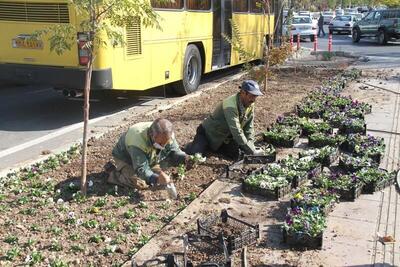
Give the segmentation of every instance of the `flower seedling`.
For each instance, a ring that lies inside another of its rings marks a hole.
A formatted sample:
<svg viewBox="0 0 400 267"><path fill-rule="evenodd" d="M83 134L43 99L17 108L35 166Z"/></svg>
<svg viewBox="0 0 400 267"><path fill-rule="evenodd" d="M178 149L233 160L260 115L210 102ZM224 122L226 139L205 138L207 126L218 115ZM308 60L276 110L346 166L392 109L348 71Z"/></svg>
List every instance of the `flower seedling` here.
<svg viewBox="0 0 400 267"><path fill-rule="evenodd" d="M30 227L30 230L33 232L40 232L41 231L40 227L36 224L32 224Z"/></svg>
<svg viewBox="0 0 400 267"><path fill-rule="evenodd" d="M130 209L126 211L125 211L123 215L125 217L123 218L130 219L136 216L136 214L134 210Z"/></svg>
<svg viewBox="0 0 400 267"><path fill-rule="evenodd" d="M100 251L100 255L101 254L105 256L107 256L115 252L117 248L117 246L115 245L107 245L104 249Z"/></svg>
<svg viewBox="0 0 400 267"><path fill-rule="evenodd" d="M132 223L127 226L129 227L127 227L129 232L136 234L138 233L141 227L140 224L136 223Z"/></svg>
<svg viewBox="0 0 400 267"><path fill-rule="evenodd" d="M185 198L189 203L193 201L197 198L197 194L195 192L191 192L190 194L185 197Z"/></svg>
<svg viewBox="0 0 400 267"><path fill-rule="evenodd" d="M168 223L173 220L175 216L173 215L167 215L162 217L162 221L165 223Z"/></svg>
<svg viewBox="0 0 400 267"><path fill-rule="evenodd" d="M183 180L186 176L186 168L184 164L180 164L177 169L177 173L178 177L179 180Z"/></svg>
<svg viewBox="0 0 400 267"><path fill-rule="evenodd" d="M332 207L336 203L340 200L338 195L326 189L322 188L316 188L304 187L299 190L293 194L293 196L291 200L292 206L296 206L301 207L304 209L310 209L319 212L326 208Z"/></svg>
<svg viewBox="0 0 400 267"><path fill-rule="evenodd" d="M77 245L75 244L71 246L71 250L73 253L77 253L85 251L84 250L84 249L81 245Z"/></svg>
<svg viewBox="0 0 400 267"><path fill-rule="evenodd" d="M142 201L140 201L138 205L139 208L144 209L148 209L148 204L146 202Z"/></svg>
<svg viewBox="0 0 400 267"><path fill-rule="evenodd" d="M160 220L159 219L159 217L158 216L154 214L150 214L147 218L146 220L149 222L152 222Z"/></svg>
<svg viewBox="0 0 400 267"><path fill-rule="evenodd" d="M97 228L99 224L96 220L91 219L91 220L86 221L82 223L82 227L83 226L88 229L90 229Z"/></svg>
<svg viewBox="0 0 400 267"><path fill-rule="evenodd" d="M101 243L104 239L102 235L98 234L95 234L89 238L89 242L94 243Z"/></svg>
<svg viewBox="0 0 400 267"><path fill-rule="evenodd" d="M117 229L118 225L118 223L114 220L111 221L106 223L104 227L107 230L113 231L113 230Z"/></svg>
<svg viewBox="0 0 400 267"><path fill-rule="evenodd" d="M81 236L79 234L75 233L76 234L71 234L69 237L70 240L72 241L76 241L81 239Z"/></svg>
<svg viewBox="0 0 400 267"><path fill-rule="evenodd" d="M33 239L29 238L24 245L24 247L28 248L32 248L36 243L37 242Z"/></svg>
<svg viewBox="0 0 400 267"><path fill-rule="evenodd" d="M118 208L126 206L128 203L129 205L129 199L121 197L121 198L117 200L114 206L114 207Z"/></svg>
<svg viewBox="0 0 400 267"><path fill-rule="evenodd" d="M147 235L141 235L139 239L138 245L141 247L148 243L150 241L151 237Z"/></svg>
<svg viewBox="0 0 400 267"><path fill-rule="evenodd" d="M18 237L14 235L9 235L4 239L4 243L5 242L12 245L13 244L17 244L18 242Z"/></svg>
<svg viewBox="0 0 400 267"><path fill-rule="evenodd" d="M50 243L49 250L52 251L61 251L63 248L60 242L56 240L52 240L51 245Z"/></svg>
<svg viewBox="0 0 400 267"><path fill-rule="evenodd" d="M94 206L96 207L100 207L98 208L103 207L107 204L107 199L105 196L104 198L100 198L95 201Z"/></svg>
<svg viewBox="0 0 400 267"><path fill-rule="evenodd" d="M7 251L5 257L8 261L13 261L16 257L20 256L21 251L20 250L18 247L13 247Z"/></svg>
<svg viewBox="0 0 400 267"><path fill-rule="evenodd" d="M60 259L53 259L55 260L51 260L49 266L50 267L69 267L69 264Z"/></svg>
<svg viewBox="0 0 400 267"><path fill-rule="evenodd" d="M193 163L194 165L199 164L206 162L206 157L204 157L200 154L202 153L195 153L194 155L190 155L190 159Z"/></svg>
<svg viewBox="0 0 400 267"><path fill-rule="evenodd" d="M50 228L49 233L50 231L53 235L57 236L60 236L62 233L63 231L64 230L58 227L54 226Z"/></svg>
<svg viewBox="0 0 400 267"><path fill-rule="evenodd" d="M118 234L115 238L115 239L110 242L111 245L116 245L121 244L125 242L126 242L127 239L125 235Z"/></svg>
<svg viewBox="0 0 400 267"><path fill-rule="evenodd" d="M44 257L41 252L37 251L34 251L30 254L28 263L31 265L34 265L40 263L44 261Z"/></svg>

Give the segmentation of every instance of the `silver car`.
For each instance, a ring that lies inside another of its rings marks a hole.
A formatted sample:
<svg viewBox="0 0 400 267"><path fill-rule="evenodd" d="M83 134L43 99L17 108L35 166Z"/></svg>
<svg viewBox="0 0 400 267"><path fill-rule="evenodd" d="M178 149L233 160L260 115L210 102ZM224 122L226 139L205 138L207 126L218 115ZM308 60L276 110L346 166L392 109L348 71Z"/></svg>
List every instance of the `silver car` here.
<svg viewBox="0 0 400 267"><path fill-rule="evenodd" d="M337 16L330 22L329 27L329 33L332 34L335 32L339 34L343 32L345 32L351 34L354 22L358 21L357 20L355 16L351 15L345 15L341 16Z"/></svg>

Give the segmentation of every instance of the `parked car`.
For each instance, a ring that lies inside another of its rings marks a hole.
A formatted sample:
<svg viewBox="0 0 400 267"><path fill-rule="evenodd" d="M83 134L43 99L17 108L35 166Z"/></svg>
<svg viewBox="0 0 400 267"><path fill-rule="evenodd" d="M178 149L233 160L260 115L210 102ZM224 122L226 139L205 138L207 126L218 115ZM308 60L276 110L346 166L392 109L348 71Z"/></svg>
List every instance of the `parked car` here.
<svg viewBox="0 0 400 267"><path fill-rule="evenodd" d="M344 15L344 10L342 9L336 9L335 12L336 16Z"/></svg>
<svg viewBox="0 0 400 267"><path fill-rule="evenodd" d="M331 20L335 17L335 13L331 11L326 11L322 13L324 18L324 24L330 24Z"/></svg>
<svg viewBox="0 0 400 267"><path fill-rule="evenodd" d="M353 25L352 36L353 42L355 43L359 42L361 38L368 37L377 37L378 42L383 45L387 43L391 39L400 39L400 9L387 9L385 10L371 11L361 20L357 22Z"/></svg>
<svg viewBox="0 0 400 267"><path fill-rule="evenodd" d="M337 16L333 19L329 25L329 32L330 34L334 34L336 32L339 34L343 32L349 33L350 35L353 27L353 25L356 21L357 20L355 16L349 15L344 15L342 16Z"/></svg>
<svg viewBox="0 0 400 267"><path fill-rule="evenodd" d="M301 39L310 38L311 41L314 42L314 38L317 32L317 28L313 23L312 19L310 17L306 16L294 16L291 22L288 20L285 21L283 27L283 34L286 35L292 34L295 38L297 38L297 34L299 34Z"/></svg>

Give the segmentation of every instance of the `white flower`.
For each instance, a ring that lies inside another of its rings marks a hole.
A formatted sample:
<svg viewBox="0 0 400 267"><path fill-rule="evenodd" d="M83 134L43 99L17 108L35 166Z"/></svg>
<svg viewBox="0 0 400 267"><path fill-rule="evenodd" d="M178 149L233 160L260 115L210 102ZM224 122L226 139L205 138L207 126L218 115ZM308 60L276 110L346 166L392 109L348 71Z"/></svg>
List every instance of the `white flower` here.
<svg viewBox="0 0 400 267"><path fill-rule="evenodd" d="M64 203L63 199L59 198L57 201L57 205L58 204L60 205Z"/></svg>
<svg viewBox="0 0 400 267"><path fill-rule="evenodd" d="M30 255L27 255L25 259L25 263L30 263L32 259Z"/></svg>
<svg viewBox="0 0 400 267"><path fill-rule="evenodd" d="M52 197L50 197L45 201L48 203L54 203L54 201Z"/></svg>
<svg viewBox="0 0 400 267"><path fill-rule="evenodd" d="M74 212L69 212L68 214L68 218L71 219L73 219L75 216Z"/></svg>
<svg viewBox="0 0 400 267"><path fill-rule="evenodd" d="M69 184L69 188L74 188L75 186L76 185L72 182Z"/></svg>
<svg viewBox="0 0 400 267"><path fill-rule="evenodd" d="M94 184L92 180L91 179L88 183L88 187L92 187Z"/></svg>
<svg viewBox="0 0 400 267"><path fill-rule="evenodd" d="M62 193L61 192L61 189L57 189L56 192L58 194Z"/></svg>
<svg viewBox="0 0 400 267"><path fill-rule="evenodd" d="M77 193L73 193L72 196L72 198L75 198L76 194Z"/></svg>
<svg viewBox="0 0 400 267"><path fill-rule="evenodd" d="M112 245L110 248L111 251L114 252L116 251L117 247L116 245Z"/></svg>
<svg viewBox="0 0 400 267"><path fill-rule="evenodd" d="M77 227L78 226L82 224L83 222L83 220L82 219L78 219L76 222Z"/></svg>
<svg viewBox="0 0 400 267"><path fill-rule="evenodd" d="M165 200L166 204L169 204L167 205L171 204L172 200L171 202L171 199L167 199Z"/></svg>
<svg viewBox="0 0 400 267"><path fill-rule="evenodd" d="M105 237L105 238L104 242L107 243L111 242L111 238L109 237Z"/></svg>

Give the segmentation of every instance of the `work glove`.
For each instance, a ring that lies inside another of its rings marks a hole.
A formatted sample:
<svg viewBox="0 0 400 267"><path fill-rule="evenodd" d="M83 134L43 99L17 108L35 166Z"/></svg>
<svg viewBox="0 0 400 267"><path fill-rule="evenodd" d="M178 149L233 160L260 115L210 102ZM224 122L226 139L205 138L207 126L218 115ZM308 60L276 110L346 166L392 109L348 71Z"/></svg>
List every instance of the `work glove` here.
<svg viewBox="0 0 400 267"><path fill-rule="evenodd" d="M264 150L260 148L256 148L254 154L252 155L257 156L261 156L265 155L265 154Z"/></svg>

